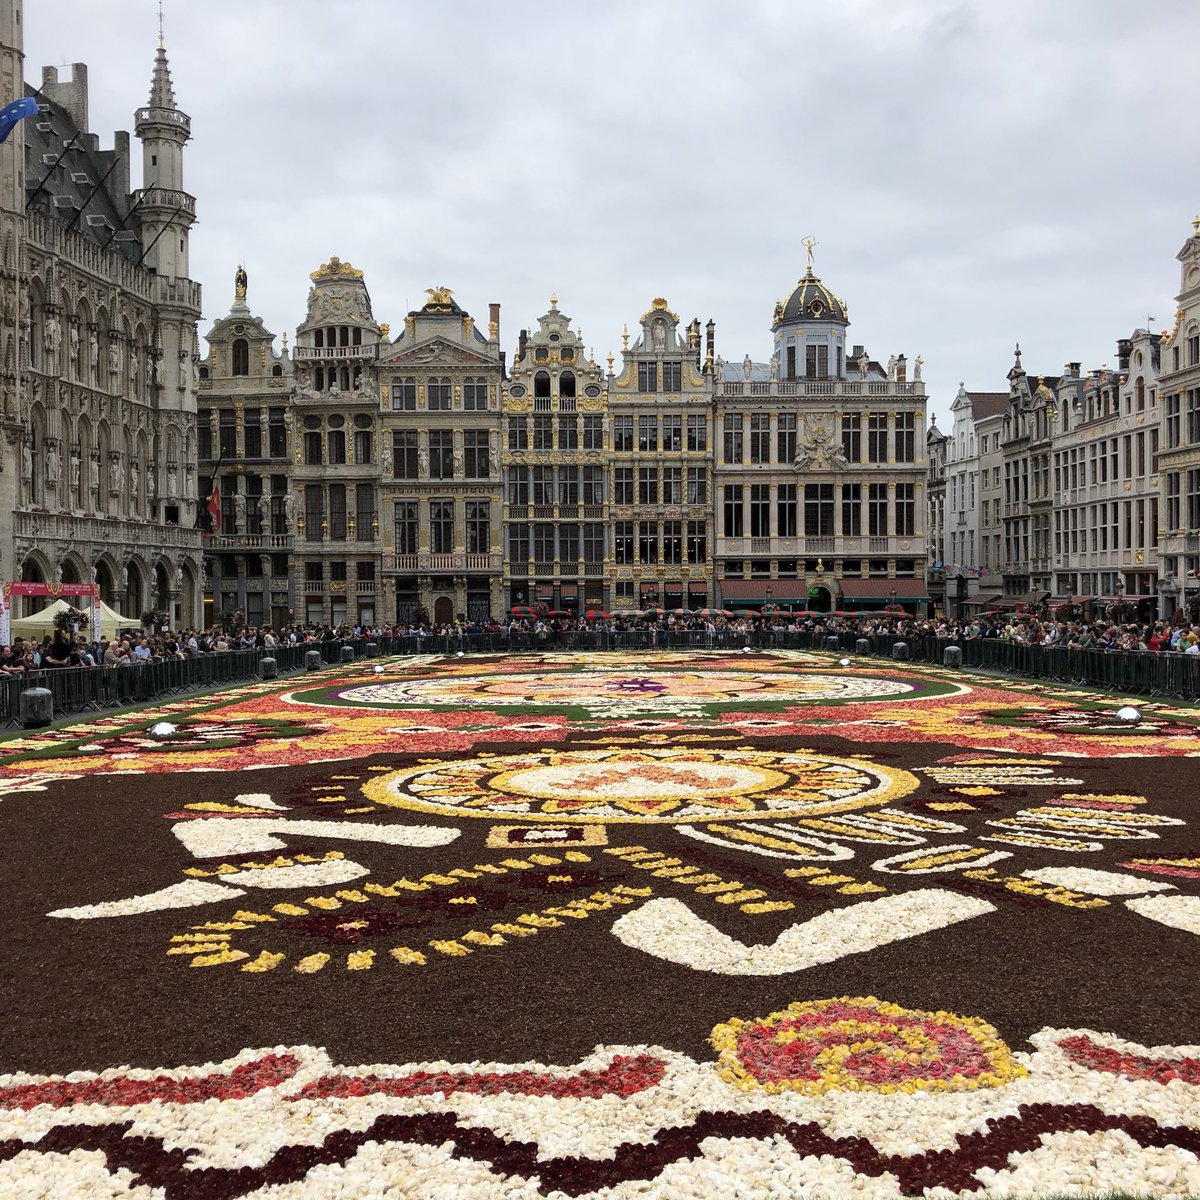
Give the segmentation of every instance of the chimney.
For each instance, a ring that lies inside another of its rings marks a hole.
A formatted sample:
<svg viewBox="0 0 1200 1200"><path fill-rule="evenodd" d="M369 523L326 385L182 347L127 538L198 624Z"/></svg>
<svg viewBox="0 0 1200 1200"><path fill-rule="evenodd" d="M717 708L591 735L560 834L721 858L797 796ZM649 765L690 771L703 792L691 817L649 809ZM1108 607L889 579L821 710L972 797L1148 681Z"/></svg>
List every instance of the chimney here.
<svg viewBox="0 0 1200 1200"><path fill-rule="evenodd" d="M49 98L59 104L67 111L79 132L85 134L89 132L88 95L88 84L87 65L75 62L72 66L72 75L69 81L59 79L57 67L43 66L41 91Z"/></svg>
<svg viewBox="0 0 1200 1200"><path fill-rule="evenodd" d="M489 322L488 333L489 343L497 346L499 342L500 324L500 303L492 301L489 305Z"/></svg>
<svg viewBox="0 0 1200 1200"><path fill-rule="evenodd" d="M907 381L907 361L905 355L900 355L897 360L897 368L896 377L897 381L902 383Z"/></svg>
<svg viewBox="0 0 1200 1200"><path fill-rule="evenodd" d="M860 344L856 344L853 348L852 359L857 360L862 357L864 350L864 346Z"/></svg>
<svg viewBox="0 0 1200 1200"><path fill-rule="evenodd" d="M1117 347L1118 369L1123 371L1128 370L1132 347L1132 339L1123 338L1117 340Z"/></svg>
<svg viewBox="0 0 1200 1200"><path fill-rule="evenodd" d="M525 328L519 331L519 336L516 360L517 363L524 361L525 357L528 338L528 332Z"/></svg>
<svg viewBox="0 0 1200 1200"><path fill-rule="evenodd" d="M1081 362L1076 361L1068 364L1072 378L1079 379L1081 375Z"/></svg>

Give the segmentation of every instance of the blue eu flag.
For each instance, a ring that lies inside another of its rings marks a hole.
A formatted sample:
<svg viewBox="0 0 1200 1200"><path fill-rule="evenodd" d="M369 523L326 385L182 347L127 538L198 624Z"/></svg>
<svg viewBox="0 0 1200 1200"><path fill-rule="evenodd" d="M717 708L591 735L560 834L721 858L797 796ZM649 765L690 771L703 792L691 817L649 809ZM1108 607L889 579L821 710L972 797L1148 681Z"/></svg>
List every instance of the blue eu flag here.
<svg viewBox="0 0 1200 1200"><path fill-rule="evenodd" d="M0 113L0 143L6 141L17 122L38 112L38 103L33 97L23 97L6 106Z"/></svg>

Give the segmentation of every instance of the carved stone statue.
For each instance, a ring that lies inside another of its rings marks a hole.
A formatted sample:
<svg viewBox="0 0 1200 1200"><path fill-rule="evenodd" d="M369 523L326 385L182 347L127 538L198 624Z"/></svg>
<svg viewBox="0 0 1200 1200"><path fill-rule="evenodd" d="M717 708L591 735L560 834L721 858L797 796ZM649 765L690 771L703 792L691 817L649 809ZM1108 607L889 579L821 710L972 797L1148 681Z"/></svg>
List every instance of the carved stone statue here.
<svg viewBox="0 0 1200 1200"><path fill-rule="evenodd" d="M155 385L161 388L163 386L164 376L161 354L155 354L153 361L153 378ZM148 370L150 365L148 358Z"/></svg>
<svg viewBox="0 0 1200 1200"><path fill-rule="evenodd" d="M393 468L393 457L391 447L385 443L383 447L381 458L382 471L385 478L392 478Z"/></svg>
<svg viewBox="0 0 1200 1200"><path fill-rule="evenodd" d="M462 477L465 473L465 461L463 449L460 445L455 445L452 452L453 468L455 477Z"/></svg>
<svg viewBox="0 0 1200 1200"><path fill-rule="evenodd" d="M495 476L499 475L500 467L499 435L493 430L490 435L489 453L490 465L490 475Z"/></svg>
<svg viewBox="0 0 1200 1200"><path fill-rule="evenodd" d="M750 382L753 363L748 353L744 358L742 366L743 382Z"/></svg>
<svg viewBox="0 0 1200 1200"><path fill-rule="evenodd" d="M88 336L88 357L89 369L93 376L97 373L99 361L99 342L97 330L93 327L89 327Z"/></svg>
<svg viewBox="0 0 1200 1200"><path fill-rule="evenodd" d="M177 566L175 573L175 592L182 592L184 581L183 571L181 566Z"/></svg>
<svg viewBox="0 0 1200 1200"><path fill-rule="evenodd" d="M56 313L51 312L46 315L44 336L46 349L52 355L57 355L61 342L61 326Z"/></svg>
<svg viewBox="0 0 1200 1200"><path fill-rule="evenodd" d="M418 473L420 478L428 478L429 474L429 452L426 445L423 444L418 447Z"/></svg>
<svg viewBox="0 0 1200 1200"><path fill-rule="evenodd" d="M79 366L79 358L80 340L78 327L76 322L72 320L69 330L69 360L71 365L77 369Z"/></svg>
<svg viewBox="0 0 1200 1200"><path fill-rule="evenodd" d="M289 492L284 496L284 508L286 524L289 532L295 532L296 528L296 503L295 496Z"/></svg>
<svg viewBox="0 0 1200 1200"><path fill-rule="evenodd" d="M120 371L120 352L118 343L114 340L110 340L108 351L108 370L111 375L117 375Z"/></svg>
<svg viewBox="0 0 1200 1200"><path fill-rule="evenodd" d="M130 460L130 496L133 503L136 504L139 498L140 488L140 465L137 459L135 458Z"/></svg>
<svg viewBox="0 0 1200 1200"><path fill-rule="evenodd" d="M870 368L870 360L869 355L864 350L859 356L856 362L857 367L861 380L867 380Z"/></svg>
<svg viewBox="0 0 1200 1200"><path fill-rule="evenodd" d="M299 391L306 393L310 391L312 378L310 369L307 365L301 364L296 371L296 377L297 387Z"/></svg>
<svg viewBox="0 0 1200 1200"><path fill-rule="evenodd" d="M235 295L236 299L244 301L247 293L248 279L247 274L243 266L239 264L235 276Z"/></svg>
<svg viewBox="0 0 1200 1200"><path fill-rule="evenodd" d="M81 459L78 449L72 446L69 459L70 481L70 488L73 495L77 494L80 486L81 470Z"/></svg>
<svg viewBox="0 0 1200 1200"><path fill-rule="evenodd" d="M772 355L769 366L769 377L772 382L777 381L779 374L779 364L777 355Z"/></svg>
<svg viewBox="0 0 1200 1200"><path fill-rule="evenodd" d="M240 493L236 493L234 497L234 520L235 532L239 534L245 534L247 526L247 504L245 496Z"/></svg>
<svg viewBox="0 0 1200 1200"><path fill-rule="evenodd" d="M188 461L185 466L185 494L190 497L194 495L196 463Z"/></svg>
<svg viewBox="0 0 1200 1200"><path fill-rule="evenodd" d="M843 450L833 439L831 432L821 420L809 418L805 423L806 436L800 446L794 463L799 469L824 470L843 468L848 465Z"/></svg>
<svg viewBox="0 0 1200 1200"><path fill-rule="evenodd" d="M894 354L889 357L887 368L887 378L892 381L896 380L898 367L898 357Z"/></svg>
<svg viewBox="0 0 1200 1200"><path fill-rule="evenodd" d="M121 451L110 452L110 495L119 496L124 494L125 484L125 469Z"/></svg>
<svg viewBox="0 0 1200 1200"><path fill-rule="evenodd" d="M128 374L129 386L131 393L136 389L138 378L138 361L137 348L132 342L129 347L128 358Z"/></svg>
<svg viewBox="0 0 1200 1200"><path fill-rule="evenodd" d="M169 464L167 471L167 497L175 500L178 496L178 472L177 467L173 464Z"/></svg>
<svg viewBox="0 0 1200 1200"><path fill-rule="evenodd" d="M60 453L58 443L55 439L47 439L45 445L45 477L48 485L57 485L60 477Z"/></svg>
<svg viewBox="0 0 1200 1200"><path fill-rule="evenodd" d="M666 347L666 321L660 317L655 319L652 325L652 339L653 349L657 352L665 351Z"/></svg>
<svg viewBox="0 0 1200 1200"><path fill-rule="evenodd" d="M914 363L913 372L913 381L916 382L922 381L922 374L923 358L919 354Z"/></svg>
<svg viewBox="0 0 1200 1200"><path fill-rule="evenodd" d="M33 467L32 446L28 437L22 442L22 479L27 484L31 483L33 475Z"/></svg>
<svg viewBox="0 0 1200 1200"><path fill-rule="evenodd" d="M190 356L186 351L182 350L179 352L178 375L178 386L181 390L187 388L189 383L191 371Z"/></svg>
<svg viewBox="0 0 1200 1200"><path fill-rule="evenodd" d="M725 361L722 357L718 355L714 367L714 382L722 382L725 365Z"/></svg>

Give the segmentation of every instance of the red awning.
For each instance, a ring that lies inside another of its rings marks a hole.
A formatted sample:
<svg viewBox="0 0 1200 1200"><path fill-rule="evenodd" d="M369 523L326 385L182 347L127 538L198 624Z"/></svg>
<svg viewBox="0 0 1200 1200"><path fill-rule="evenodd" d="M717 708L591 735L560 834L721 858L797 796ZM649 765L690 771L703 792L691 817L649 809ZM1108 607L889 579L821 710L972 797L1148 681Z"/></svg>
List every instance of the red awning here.
<svg viewBox="0 0 1200 1200"><path fill-rule="evenodd" d="M803 581L791 580L724 580L721 585L721 594L726 600L745 599L768 601L783 604L803 604L806 598L807 589Z"/></svg>
<svg viewBox="0 0 1200 1200"><path fill-rule="evenodd" d="M854 600L865 599L885 601L926 601L930 599L924 580L910 579L877 579L843 578L840 582L843 597Z"/></svg>

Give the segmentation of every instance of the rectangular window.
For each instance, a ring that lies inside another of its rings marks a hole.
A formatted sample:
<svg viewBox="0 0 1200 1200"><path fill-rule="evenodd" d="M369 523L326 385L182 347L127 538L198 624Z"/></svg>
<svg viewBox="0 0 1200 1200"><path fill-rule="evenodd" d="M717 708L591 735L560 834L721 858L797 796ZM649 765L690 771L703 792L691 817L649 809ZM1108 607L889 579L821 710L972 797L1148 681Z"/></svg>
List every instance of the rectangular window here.
<svg viewBox="0 0 1200 1200"><path fill-rule="evenodd" d="M842 414L841 422L842 451L849 463L857 463L861 461L862 422L860 414Z"/></svg>
<svg viewBox="0 0 1200 1200"><path fill-rule="evenodd" d="M689 563L703 563L707 558L707 546L706 525L705 521L688 521L687 526L687 555Z"/></svg>
<svg viewBox="0 0 1200 1200"><path fill-rule="evenodd" d="M888 535L888 508L887 485L882 483L873 483L868 485L868 535L881 537Z"/></svg>
<svg viewBox="0 0 1200 1200"><path fill-rule="evenodd" d="M399 479L410 479L414 480L418 478L418 435L416 430L392 430L393 477Z"/></svg>
<svg viewBox="0 0 1200 1200"><path fill-rule="evenodd" d="M464 431L464 469L466 478L487 478L490 473L489 446L489 435L487 429L469 429Z"/></svg>
<svg viewBox="0 0 1200 1200"><path fill-rule="evenodd" d="M650 415L639 415L638 420L638 449L643 452L655 452L658 448L658 420L656 416Z"/></svg>
<svg viewBox="0 0 1200 1200"><path fill-rule="evenodd" d="M829 375L828 359L829 353L828 345L806 345L806 377L810 379L827 379Z"/></svg>
<svg viewBox="0 0 1200 1200"><path fill-rule="evenodd" d="M1186 475L1186 524L1188 529L1195 529L1200 528L1200 469L1189 468Z"/></svg>
<svg viewBox="0 0 1200 1200"><path fill-rule="evenodd" d="M658 503L658 476L656 467L639 467L638 484L638 504L643 505L654 505Z"/></svg>
<svg viewBox="0 0 1200 1200"><path fill-rule="evenodd" d="M831 483L804 485L804 532L806 537L832 537L834 532L834 510L833 487Z"/></svg>
<svg viewBox="0 0 1200 1200"><path fill-rule="evenodd" d="M509 469L508 478L508 497L510 505L521 506L527 506L529 502L530 489L528 468L523 466L514 466Z"/></svg>
<svg viewBox="0 0 1200 1200"><path fill-rule="evenodd" d="M391 399L393 411L416 411L417 385L415 377L393 377L391 384Z"/></svg>
<svg viewBox="0 0 1200 1200"><path fill-rule="evenodd" d="M534 415L533 420L533 434L532 447L534 451L551 451L553 447L553 417L549 415Z"/></svg>
<svg viewBox="0 0 1200 1200"><path fill-rule="evenodd" d="M441 377L429 377L427 381L427 409L435 411L449 411L452 406L452 391L451 382L448 376Z"/></svg>
<svg viewBox="0 0 1200 1200"><path fill-rule="evenodd" d="M658 391L658 366L656 362L638 362L638 393L653 393Z"/></svg>
<svg viewBox="0 0 1200 1200"><path fill-rule="evenodd" d="M682 419L680 415L669 414L662 417L662 450L672 452L679 452L683 450L682 437Z"/></svg>
<svg viewBox="0 0 1200 1200"><path fill-rule="evenodd" d="M347 533L347 503L346 486L342 484L329 484L329 535L332 540L345 540Z"/></svg>
<svg viewBox="0 0 1200 1200"><path fill-rule="evenodd" d="M359 465L366 465L373 462L373 432L369 429L356 429L354 433L355 462Z"/></svg>
<svg viewBox="0 0 1200 1200"><path fill-rule="evenodd" d="M911 483L901 483L896 485L895 494L895 531L898 536L913 536L915 532L915 485Z"/></svg>
<svg viewBox="0 0 1200 1200"><path fill-rule="evenodd" d="M897 462L915 462L915 443L916 417L914 413L908 412L897 413L895 427L895 457Z"/></svg>
<svg viewBox="0 0 1200 1200"><path fill-rule="evenodd" d="M463 408L467 411L486 411L489 407L488 384L485 377L467 377L463 384Z"/></svg>
<svg viewBox="0 0 1200 1200"><path fill-rule="evenodd" d="M453 478L453 430L430 430L429 436L430 478L444 480Z"/></svg>
<svg viewBox="0 0 1200 1200"><path fill-rule="evenodd" d="M573 570L579 557L579 525L574 522L566 522L559 526L559 557L562 563Z"/></svg>
<svg viewBox="0 0 1200 1200"><path fill-rule="evenodd" d="M1181 522L1181 479L1180 472L1168 472L1166 479L1166 524L1168 532L1172 532L1182 527Z"/></svg>
<svg viewBox="0 0 1200 1200"><path fill-rule="evenodd" d="M578 506L580 500L579 477L579 468L574 465L559 467L559 489L558 496L560 505Z"/></svg>
<svg viewBox="0 0 1200 1200"><path fill-rule="evenodd" d="M796 457L796 444L797 422L796 413L780 413L777 417L777 449L776 462L785 465L792 464Z"/></svg>
<svg viewBox="0 0 1200 1200"><path fill-rule="evenodd" d="M662 548L663 562L670 565L676 565L683 563L683 547L682 524L678 521L665 521L662 528Z"/></svg>
<svg viewBox="0 0 1200 1200"><path fill-rule="evenodd" d="M690 505L700 505L707 504L707 469L703 467L687 467L687 492L686 503Z"/></svg>
<svg viewBox="0 0 1200 1200"><path fill-rule="evenodd" d="M393 502L396 554L416 554L418 550L419 527L418 520L418 504L416 500L405 500Z"/></svg>
<svg viewBox="0 0 1200 1200"><path fill-rule="evenodd" d="M346 463L346 438L345 431L340 428L332 428L327 431L328 462L333 465L341 465ZM331 422L342 418L330 418Z"/></svg>
<svg viewBox="0 0 1200 1200"><path fill-rule="evenodd" d="M798 531L797 515L798 499L797 485L791 484L780 484L777 491L777 535L781 538L791 538L796 536Z"/></svg>
<svg viewBox="0 0 1200 1200"><path fill-rule="evenodd" d="M590 450L599 451L603 450L603 417L598 415L584 415L583 420L583 449L586 451Z"/></svg>
<svg viewBox="0 0 1200 1200"><path fill-rule="evenodd" d="M582 487L582 504L587 505L602 505L604 501L604 468L597 466L587 466L583 468Z"/></svg>
<svg viewBox="0 0 1200 1200"><path fill-rule="evenodd" d="M198 456L201 461L214 459L210 410L202 409L197 412Z"/></svg>
<svg viewBox="0 0 1200 1200"><path fill-rule="evenodd" d="M743 500L743 485L725 485L723 489L724 527L724 533L726 537L742 537L744 533Z"/></svg>
<svg viewBox="0 0 1200 1200"><path fill-rule="evenodd" d="M725 413L723 420L724 450L723 461L728 464L741 464L744 456L744 424L743 413Z"/></svg>
<svg viewBox="0 0 1200 1200"><path fill-rule="evenodd" d="M1187 391L1186 396L1187 429L1188 443L1192 445L1200 444L1200 389L1192 388Z"/></svg>
<svg viewBox="0 0 1200 1200"><path fill-rule="evenodd" d="M875 463L883 463L887 461L887 415L882 413L871 413L868 418L868 462Z"/></svg>
<svg viewBox="0 0 1200 1200"><path fill-rule="evenodd" d="M270 458L287 458L288 454L285 413L284 408L270 408L268 412L268 449Z"/></svg>
<svg viewBox="0 0 1200 1200"><path fill-rule="evenodd" d="M554 502L554 468L547 466L535 466L532 473L532 505L537 506L551 506Z"/></svg>
<svg viewBox="0 0 1200 1200"><path fill-rule="evenodd" d="M639 522L638 529L638 552L639 562L652 564L659 562L659 546L658 527L657 522Z"/></svg>
<svg viewBox="0 0 1200 1200"><path fill-rule="evenodd" d="M678 505L683 503L682 478L682 467L664 467L662 475L662 497L661 502L666 505Z"/></svg>
<svg viewBox="0 0 1200 1200"><path fill-rule="evenodd" d="M633 522L627 521L617 521L614 527L614 558L616 563L626 565L634 563L634 543Z"/></svg>
<svg viewBox="0 0 1200 1200"><path fill-rule="evenodd" d="M618 505L630 505L634 503L634 476L632 467L617 467L614 471L614 495L613 502Z"/></svg>
<svg viewBox="0 0 1200 1200"><path fill-rule="evenodd" d="M613 417L612 427L613 431L613 452L632 452L634 447L633 442L633 415L618 415Z"/></svg>
<svg viewBox="0 0 1200 1200"><path fill-rule="evenodd" d="M1181 444L1181 394L1176 394L1165 396L1166 444L1168 448L1178 448Z"/></svg>
<svg viewBox="0 0 1200 1200"><path fill-rule="evenodd" d="M768 484L755 484L750 486L750 537L765 538L770 537L770 490Z"/></svg>
<svg viewBox="0 0 1200 1200"><path fill-rule="evenodd" d="M687 451L692 452L707 452L707 417L701 414L692 414L687 417Z"/></svg>
<svg viewBox="0 0 1200 1200"><path fill-rule="evenodd" d="M667 361L662 364L662 391L669 393L676 393L682 390L682 365L680 361Z"/></svg>
<svg viewBox="0 0 1200 1200"><path fill-rule="evenodd" d="M573 415L559 415L558 420L558 449L573 451L578 449L578 431L577 418Z"/></svg>
<svg viewBox="0 0 1200 1200"><path fill-rule="evenodd" d="M219 411L219 449L221 457L231 460L236 456L236 441L237 437L236 414L232 408Z"/></svg>
<svg viewBox="0 0 1200 1200"><path fill-rule="evenodd" d="M373 484L367 483L361 483L356 486L355 495L356 531L357 539L361 541L371 540L374 535L374 526L376 521L375 488Z"/></svg>
<svg viewBox="0 0 1200 1200"><path fill-rule="evenodd" d="M448 554L454 552L454 501L449 499L434 499L429 501L430 543L430 552Z"/></svg>
<svg viewBox="0 0 1200 1200"><path fill-rule="evenodd" d="M245 412L243 433L244 447L244 454L247 459L258 459L262 457L262 431L260 421L260 415L258 409Z"/></svg>
<svg viewBox="0 0 1200 1200"><path fill-rule="evenodd" d="M863 534L863 493L857 484L841 484L841 535L845 538L860 538Z"/></svg>
<svg viewBox="0 0 1200 1200"><path fill-rule="evenodd" d="M769 414L752 414L750 420L750 462L757 464L768 463L770 459L769 436Z"/></svg>
<svg viewBox="0 0 1200 1200"><path fill-rule="evenodd" d="M584 523L582 527L582 546L584 562L590 567L596 567L603 564L605 543L604 534L604 527L601 523Z"/></svg>
<svg viewBox="0 0 1200 1200"><path fill-rule="evenodd" d="M508 417L507 422L508 446L509 451L523 451L529 448L527 423L525 417Z"/></svg>
<svg viewBox="0 0 1200 1200"><path fill-rule="evenodd" d="M310 540L318 540L321 535L321 526L324 521L324 489L319 485L306 485L304 494L305 498L305 512L306 534Z"/></svg>
<svg viewBox="0 0 1200 1200"><path fill-rule="evenodd" d="M511 562L524 565L530 559L530 526L522 521L508 524L508 555Z"/></svg>

